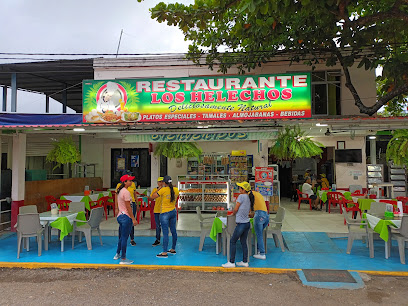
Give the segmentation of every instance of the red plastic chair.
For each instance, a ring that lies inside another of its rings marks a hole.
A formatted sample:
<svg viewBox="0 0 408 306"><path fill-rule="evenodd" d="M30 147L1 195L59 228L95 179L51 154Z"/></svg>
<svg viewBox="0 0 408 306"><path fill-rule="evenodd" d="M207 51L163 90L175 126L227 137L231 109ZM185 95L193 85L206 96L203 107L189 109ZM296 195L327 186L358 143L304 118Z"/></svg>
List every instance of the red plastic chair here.
<svg viewBox="0 0 408 306"><path fill-rule="evenodd" d="M298 203L298 210L300 210L300 205L302 201L306 201L306 202L308 201L309 202L310 210L312 210L312 203L311 205L312 199L309 198L307 194L300 192L297 188L296 191L297 189Z"/></svg>
<svg viewBox="0 0 408 306"><path fill-rule="evenodd" d="M63 196L68 195L68 193L63 193L59 196Z"/></svg>
<svg viewBox="0 0 408 306"><path fill-rule="evenodd" d="M51 209L51 204L54 203L55 203L56 199L54 196L50 195L48 196L46 196L45 199L47 203L48 207L47 205L47 211L50 211Z"/></svg>
<svg viewBox="0 0 408 306"><path fill-rule="evenodd" d="M357 211L360 215L361 218L361 211L359 208L358 203L356 203L350 200L348 200L343 197L343 198L340 199L340 204L343 208L343 212L344 211L347 213L351 211L353 212L352 215L355 216L356 216ZM344 218L344 225L346 225L346 218ZM349 204L354 204L351 206L349 206Z"/></svg>
<svg viewBox="0 0 408 306"><path fill-rule="evenodd" d="M139 203L139 210L137 212L137 219L138 225L140 222L141 212L149 211L150 213L150 203L148 202L147 204L144 202L142 197L140 197L137 199Z"/></svg>
<svg viewBox="0 0 408 306"><path fill-rule="evenodd" d="M351 196L364 196L364 195L362 192L361 194L359 190L357 190L357 191L351 194Z"/></svg>
<svg viewBox="0 0 408 306"><path fill-rule="evenodd" d="M113 202L109 202L109 199L112 199L112 197L106 196L101 198L104 198L104 207L106 219L107 221L107 216L109 212L109 208L112 208L114 217L116 216L115 207L114 199L113 197Z"/></svg>
<svg viewBox="0 0 408 306"><path fill-rule="evenodd" d="M58 206L60 211L68 211L69 209L69 203L71 203L71 201L69 200L64 200L56 199L55 202Z"/></svg>
<svg viewBox="0 0 408 306"><path fill-rule="evenodd" d="M328 210L330 214L331 212L331 206L333 205L334 207L338 205L341 205L340 200L345 199L343 194L339 192L329 192L327 193L328 201ZM341 213L342 213L341 209L340 212Z"/></svg>
<svg viewBox="0 0 408 306"><path fill-rule="evenodd" d="M370 194L369 197L369 199L376 199L377 198L376 194Z"/></svg>
<svg viewBox="0 0 408 306"><path fill-rule="evenodd" d="M329 188L321 188L322 192L323 191L331 190Z"/></svg>
<svg viewBox="0 0 408 306"><path fill-rule="evenodd" d="M403 209L403 213L408 213L408 197L397 197L397 199L396 197L397 201L401 201L402 203Z"/></svg>
<svg viewBox="0 0 408 306"><path fill-rule="evenodd" d="M394 213L398 213L398 210L397 201L391 200L379 200L379 202L393 205L393 211Z"/></svg>

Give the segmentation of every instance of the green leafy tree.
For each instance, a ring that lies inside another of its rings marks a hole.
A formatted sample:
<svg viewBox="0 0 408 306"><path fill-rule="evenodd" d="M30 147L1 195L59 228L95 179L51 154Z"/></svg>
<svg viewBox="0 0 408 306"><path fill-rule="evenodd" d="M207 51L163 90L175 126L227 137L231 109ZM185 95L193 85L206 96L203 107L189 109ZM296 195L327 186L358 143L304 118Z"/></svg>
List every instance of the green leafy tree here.
<svg viewBox="0 0 408 306"><path fill-rule="evenodd" d="M72 137L66 137L59 140L53 143L53 148L46 157L46 161L52 163L50 162L55 162L58 164L52 169L54 170L59 167L63 164L73 164L80 161L81 156L79 151L76 145L72 139Z"/></svg>
<svg viewBox="0 0 408 306"><path fill-rule="evenodd" d="M162 2L151 9L151 17L159 22L165 22L169 25L178 27L183 31L186 40L191 40L188 57L200 65L206 65L212 69L216 67L225 74L230 67L236 67L242 72L251 70L269 61L289 60L293 62L301 62L313 66L320 62L330 66L341 64L345 78L345 86L349 89L360 112L371 115L375 114L381 107L396 97L408 94L408 55L407 50L408 0L324 0L318 1L302 0L196 0L191 6L178 3L166 4ZM373 69L379 66L383 67L382 77L395 85L392 89L378 96L377 102L370 107L363 103L354 85L349 69L353 64L362 69Z"/></svg>
<svg viewBox="0 0 408 306"><path fill-rule="evenodd" d="M393 161L394 164L402 166L408 166L408 132L407 128L402 130L397 130L393 132L393 137L389 142L387 146L386 157L387 161Z"/></svg>
<svg viewBox="0 0 408 306"><path fill-rule="evenodd" d="M319 155L320 157L323 151L320 147L324 147L321 143L314 141L309 137L307 137L306 133L298 126L288 127L279 131L277 138L274 142L270 150L270 155L274 155L278 160L292 160L298 158L308 158Z"/></svg>
<svg viewBox="0 0 408 306"><path fill-rule="evenodd" d="M177 158L182 158L195 157L199 158L202 153L202 149L198 147L195 143L187 142L162 142L157 145L153 154L157 156L162 155L170 159Z"/></svg>

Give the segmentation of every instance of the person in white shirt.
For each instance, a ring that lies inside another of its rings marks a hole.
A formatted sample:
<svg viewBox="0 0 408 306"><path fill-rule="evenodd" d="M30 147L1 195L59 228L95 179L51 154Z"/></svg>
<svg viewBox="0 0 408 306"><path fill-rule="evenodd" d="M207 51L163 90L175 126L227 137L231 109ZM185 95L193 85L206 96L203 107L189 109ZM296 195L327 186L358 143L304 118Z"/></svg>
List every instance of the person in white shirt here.
<svg viewBox="0 0 408 306"><path fill-rule="evenodd" d="M312 204L312 209L317 210L321 210L318 206L320 200L318 196L314 194L313 189L316 183L315 181L312 182L310 177L307 177L305 182L302 187L302 193L307 194L309 198L313 199Z"/></svg>

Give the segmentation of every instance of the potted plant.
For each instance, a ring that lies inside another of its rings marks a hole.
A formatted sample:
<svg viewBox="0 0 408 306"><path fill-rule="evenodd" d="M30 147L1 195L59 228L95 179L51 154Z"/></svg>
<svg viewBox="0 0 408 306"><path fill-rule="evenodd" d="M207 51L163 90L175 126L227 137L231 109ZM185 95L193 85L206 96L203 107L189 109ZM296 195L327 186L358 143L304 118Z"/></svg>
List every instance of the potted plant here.
<svg viewBox="0 0 408 306"><path fill-rule="evenodd" d="M154 152L156 156L162 155L170 159L176 158L182 158L195 157L199 158L202 153L202 149L198 147L195 143L189 142L162 142L157 145Z"/></svg>
<svg viewBox="0 0 408 306"><path fill-rule="evenodd" d="M74 164L79 161L81 156L79 151L76 145L72 139L72 137L65 137L53 143L53 148L48 154L46 158L46 162L55 162L58 164L52 169L54 170L59 167L63 164Z"/></svg>
<svg viewBox="0 0 408 306"><path fill-rule="evenodd" d="M290 126L279 131L277 139L275 139L270 151L270 155L274 155L278 160L292 160L298 158L308 158L319 155L320 157L323 152L322 147L325 147L320 143L315 141L306 135L306 132L302 131L299 126L290 127Z"/></svg>

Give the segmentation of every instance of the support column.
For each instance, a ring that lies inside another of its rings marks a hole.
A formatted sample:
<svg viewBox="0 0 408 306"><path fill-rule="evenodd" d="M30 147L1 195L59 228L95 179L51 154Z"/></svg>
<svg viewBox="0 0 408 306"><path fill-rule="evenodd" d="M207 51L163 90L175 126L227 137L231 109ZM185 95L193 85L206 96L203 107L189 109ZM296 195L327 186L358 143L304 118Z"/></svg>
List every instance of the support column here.
<svg viewBox="0 0 408 306"><path fill-rule="evenodd" d="M63 113L67 113L67 86L65 83L65 88L62 93L62 111Z"/></svg>
<svg viewBox="0 0 408 306"><path fill-rule="evenodd" d="M157 180L160 175L160 156L156 156L153 154L154 150L157 145L158 144L153 144L153 151L151 154L151 185L150 185L152 189L156 187L157 187ZM173 183L175 181L174 177L173 179Z"/></svg>
<svg viewBox="0 0 408 306"><path fill-rule="evenodd" d="M50 96L46 95L46 111L45 109L46 113L49 113L49 97Z"/></svg>
<svg viewBox="0 0 408 306"><path fill-rule="evenodd" d="M259 140L258 143L258 151L261 158L260 163L260 167L267 167L268 165L268 140Z"/></svg>
<svg viewBox="0 0 408 306"><path fill-rule="evenodd" d="M17 108L17 75L16 73L12 73L11 80L11 112L16 112Z"/></svg>
<svg viewBox="0 0 408 306"><path fill-rule="evenodd" d="M11 196L12 200L11 213L11 228L14 229L14 226L17 221L17 216L19 212L19 207L24 206L25 188L25 176L26 154L26 134L20 133L13 137L13 146L12 179L12 189Z"/></svg>
<svg viewBox="0 0 408 306"><path fill-rule="evenodd" d="M12 164L13 156L12 151L13 153L13 148L12 150L13 144L12 137L8 137L8 143L7 160L7 169L12 169Z"/></svg>
<svg viewBox="0 0 408 306"><path fill-rule="evenodd" d="M370 163L372 164L376 164L376 139L370 139Z"/></svg>
<svg viewBox="0 0 408 306"><path fill-rule="evenodd" d="M5 112L7 111L7 88L6 86L2 86L3 91L2 96L2 111Z"/></svg>

